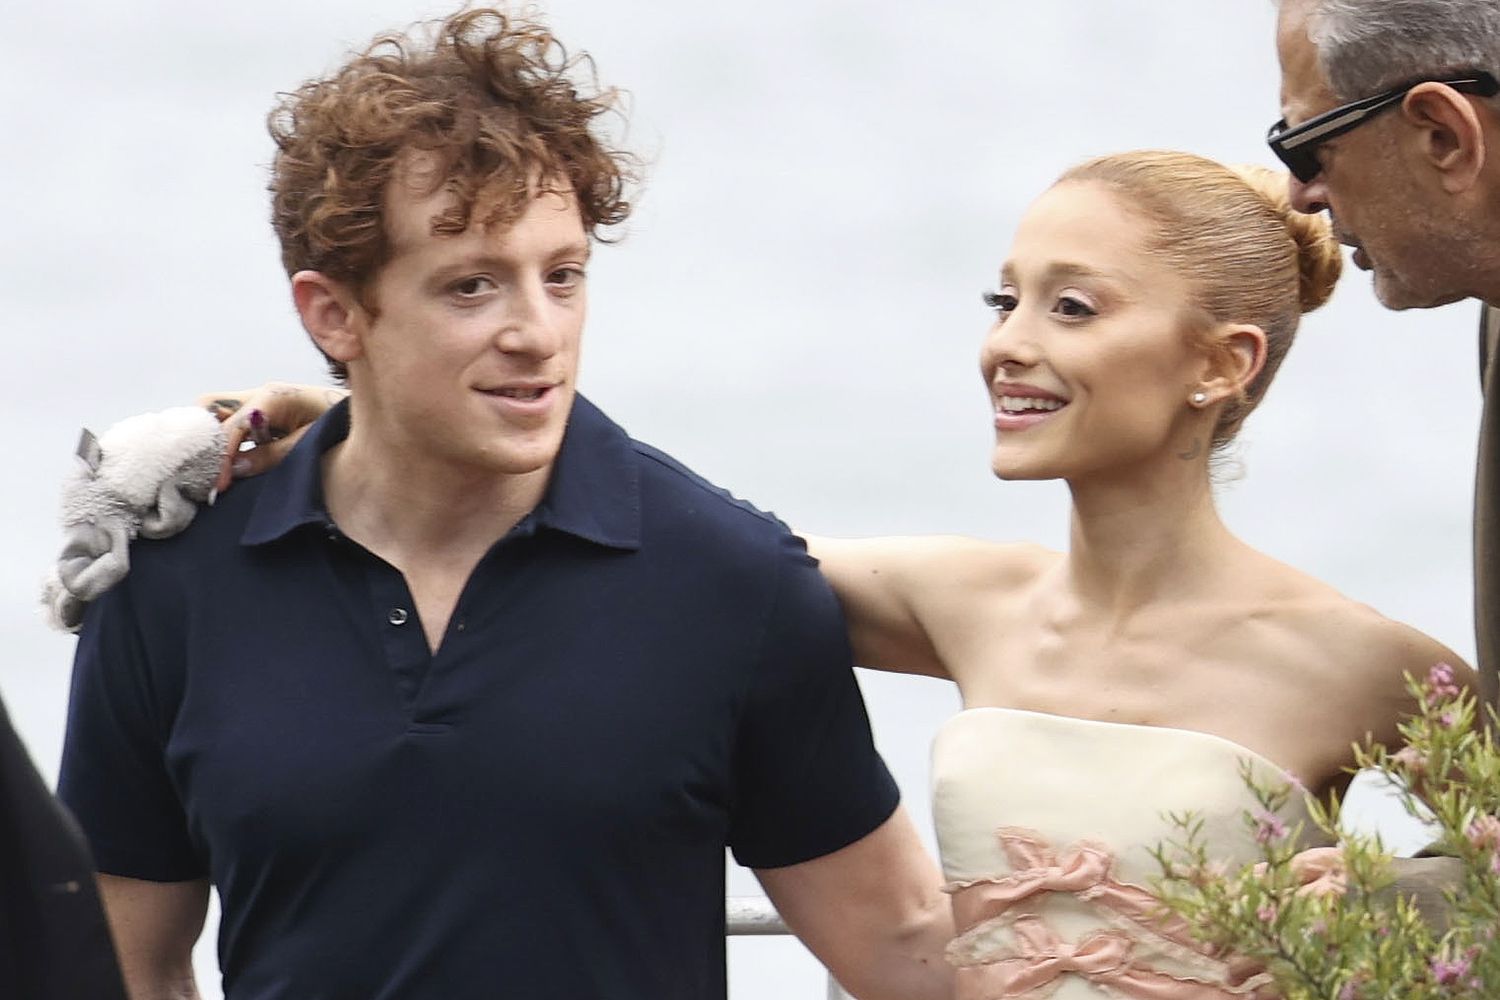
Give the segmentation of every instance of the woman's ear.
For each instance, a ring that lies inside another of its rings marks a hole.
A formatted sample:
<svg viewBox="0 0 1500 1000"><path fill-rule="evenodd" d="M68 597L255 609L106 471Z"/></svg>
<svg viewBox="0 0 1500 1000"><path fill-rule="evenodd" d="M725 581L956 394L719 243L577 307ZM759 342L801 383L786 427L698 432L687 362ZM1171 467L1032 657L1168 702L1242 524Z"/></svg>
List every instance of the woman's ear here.
<svg viewBox="0 0 1500 1000"><path fill-rule="evenodd" d="M361 356L363 348L362 336L366 328L365 313L348 286L319 271L305 270L292 275L291 282L293 300L304 327L314 342L327 357L338 362L347 363Z"/></svg>
<svg viewBox="0 0 1500 1000"><path fill-rule="evenodd" d="M1267 346L1266 335L1260 327L1250 324L1225 324L1214 330L1208 337L1210 347L1207 353L1199 384L1194 388L1195 395L1201 392L1205 397L1204 405L1210 405L1243 396L1265 365Z"/></svg>

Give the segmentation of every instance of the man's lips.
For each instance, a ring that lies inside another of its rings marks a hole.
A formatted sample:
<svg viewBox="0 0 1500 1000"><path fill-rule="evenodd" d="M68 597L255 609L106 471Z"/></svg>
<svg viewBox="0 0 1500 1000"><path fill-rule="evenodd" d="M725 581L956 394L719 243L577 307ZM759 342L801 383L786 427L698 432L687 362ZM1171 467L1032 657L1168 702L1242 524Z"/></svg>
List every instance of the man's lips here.
<svg viewBox="0 0 1500 1000"><path fill-rule="evenodd" d="M1345 232L1335 229L1333 235L1339 243L1350 248L1352 252L1351 259L1355 266L1362 270L1367 271L1371 269L1371 262L1368 254L1357 239Z"/></svg>
<svg viewBox="0 0 1500 1000"><path fill-rule="evenodd" d="M559 395L560 384L531 382L513 382L494 386L476 387L475 391L487 397L504 412L521 416L542 416L549 412Z"/></svg>
<svg viewBox="0 0 1500 1000"><path fill-rule="evenodd" d="M481 389L480 391L493 396L524 401L530 401L538 399L551 390L551 386L536 386L532 387L516 386L508 386L491 389Z"/></svg>

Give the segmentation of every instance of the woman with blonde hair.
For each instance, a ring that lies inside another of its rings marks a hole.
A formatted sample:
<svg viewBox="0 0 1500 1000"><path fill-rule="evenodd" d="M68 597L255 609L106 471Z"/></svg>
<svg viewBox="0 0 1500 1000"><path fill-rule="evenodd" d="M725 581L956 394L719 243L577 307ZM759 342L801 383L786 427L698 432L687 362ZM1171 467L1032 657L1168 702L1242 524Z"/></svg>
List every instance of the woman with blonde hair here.
<svg viewBox="0 0 1500 1000"><path fill-rule="evenodd" d="M1194 811L1216 853L1230 863L1254 857L1243 768L1271 780L1290 776L1320 796L1346 785L1355 742L1397 742L1397 725L1412 709L1403 678L1457 658L1445 647L1244 544L1223 525L1212 497L1212 460L1262 399L1292 343L1301 315L1326 301L1340 273L1340 253L1325 219L1291 211L1283 175L1173 152L1133 152L1097 158L1067 171L1026 213L988 301L996 314L979 359L996 429L991 466L1001 479L1064 479L1073 497L1068 551L963 538L808 539L846 610L856 662L872 667L952 679L965 707L939 730L933 749L934 816L960 934L950 948L962 997L1200 999L1251 995L1261 981L1234 983L1224 962L1156 915L1147 887L1156 867L1150 851L1174 834L1168 815ZM327 389L270 387L249 394L229 425L236 446L257 425L292 429L322 412ZM259 471L292 444L290 438L240 454L241 472Z"/></svg>

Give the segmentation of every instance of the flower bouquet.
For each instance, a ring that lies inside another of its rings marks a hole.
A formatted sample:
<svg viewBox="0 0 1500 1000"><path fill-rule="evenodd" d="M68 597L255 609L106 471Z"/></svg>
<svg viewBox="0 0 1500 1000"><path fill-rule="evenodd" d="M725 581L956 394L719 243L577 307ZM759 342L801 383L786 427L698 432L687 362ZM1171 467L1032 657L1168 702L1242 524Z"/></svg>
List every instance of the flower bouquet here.
<svg viewBox="0 0 1500 1000"><path fill-rule="evenodd" d="M1406 745L1394 753L1378 745L1357 749L1358 767L1378 770L1390 781L1406 811L1436 825L1433 852L1447 857L1430 864L1446 867L1447 885L1422 903L1395 881L1396 865L1377 837L1339 832L1336 803L1320 803L1294 780L1271 788L1244 774L1260 808L1245 818L1261 848L1261 862L1235 871L1215 864L1193 815L1171 816L1179 835L1155 852L1164 873L1156 887L1166 909L1187 922L1200 939L1236 959L1245 972L1269 972L1276 995L1292 1000L1418 1000L1500 998L1500 758L1491 727L1477 725L1476 699L1456 686L1452 669L1438 664L1423 681L1408 680L1421 710L1400 728ZM1338 846L1299 851L1306 829L1281 819L1293 795L1305 800L1311 822Z"/></svg>

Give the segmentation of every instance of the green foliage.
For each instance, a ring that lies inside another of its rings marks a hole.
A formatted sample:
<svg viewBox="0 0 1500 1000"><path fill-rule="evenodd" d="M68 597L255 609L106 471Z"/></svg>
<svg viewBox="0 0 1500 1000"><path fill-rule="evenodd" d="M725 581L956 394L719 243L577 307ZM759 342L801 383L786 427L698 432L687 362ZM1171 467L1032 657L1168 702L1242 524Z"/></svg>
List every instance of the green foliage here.
<svg viewBox="0 0 1500 1000"><path fill-rule="evenodd" d="M1404 808L1414 816L1435 821L1440 831L1436 850L1459 860L1462 878L1444 892L1446 920L1429 923L1393 875L1391 858L1377 838L1341 834L1337 827L1338 802L1325 806L1297 785L1268 787L1245 768L1244 777L1261 808L1245 818L1263 853L1261 862L1233 872L1217 865L1193 815L1172 816L1178 835L1155 852L1164 874L1156 886L1167 909L1187 921L1201 940L1272 975L1277 990L1288 1000L1441 1000L1500 997L1500 757L1491 728L1476 727L1476 699L1458 690L1449 667L1438 665L1423 682L1408 680L1421 711L1400 728L1406 747L1393 753L1378 745L1355 750L1359 768L1376 768L1394 784ZM1305 830L1279 820L1294 795L1306 801L1311 823L1339 847L1298 854Z"/></svg>

